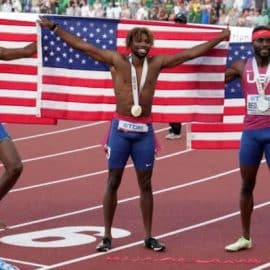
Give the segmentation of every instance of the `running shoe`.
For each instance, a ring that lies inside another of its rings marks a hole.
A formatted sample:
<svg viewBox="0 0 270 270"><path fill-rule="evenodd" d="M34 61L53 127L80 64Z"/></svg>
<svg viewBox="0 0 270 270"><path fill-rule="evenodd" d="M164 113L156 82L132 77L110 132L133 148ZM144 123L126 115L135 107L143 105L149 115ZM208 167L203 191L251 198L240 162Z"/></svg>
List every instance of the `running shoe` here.
<svg viewBox="0 0 270 270"><path fill-rule="evenodd" d="M154 238L151 237L147 239L144 242L144 246L149 249L153 249L152 250L157 252L164 251L166 247L165 246L164 244L160 243Z"/></svg>
<svg viewBox="0 0 270 270"><path fill-rule="evenodd" d="M4 260L0 259L0 270L19 270L19 268L15 266L5 262Z"/></svg>
<svg viewBox="0 0 270 270"><path fill-rule="evenodd" d="M241 250L250 249L252 246L252 241L250 238L249 240L245 238L243 236L241 237L234 243L226 246L225 249L227 251L232 252L236 252Z"/></svg>
<svg viewBox="0 0 270 270"><path fill-rule="evenodd" d="M169 140L181 139L181 134L178 134L172 133L171 132L169 133L164 137Z"/></svg>
<svg viewBox="0 0 270 270"><path fill-rule="evenodd" d="M106 252L111 249L111 239L108 237L104 237L101 242L97 245L96 250L100 252Z"/></svg>

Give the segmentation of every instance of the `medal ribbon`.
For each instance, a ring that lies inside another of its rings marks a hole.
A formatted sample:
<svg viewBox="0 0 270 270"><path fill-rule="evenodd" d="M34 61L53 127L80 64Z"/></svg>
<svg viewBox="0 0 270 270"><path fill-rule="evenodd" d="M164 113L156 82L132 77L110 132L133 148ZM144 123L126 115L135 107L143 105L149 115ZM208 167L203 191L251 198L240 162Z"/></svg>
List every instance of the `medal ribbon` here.
<svg viewBox="0 0 270 270"><path fill-rule="evenodd" d="M266 74L264 75L260 75L259 72L258 66L256 61L255 56L252 60L252 65L257 88L258 92L258 93L260 96L264 96L265 95L265 91L267 87L270 80L270 62L267 67Z"/></svg>
<svg viewBox="0 0 270 270"><path fill-rule="evenodd" d="M133 64L132 63L132 57L130 54L129 59L129 61L131 65L131 79L132 87L133 101L134 105L139 105L139 92L140 91L141 91L145 83L148 70L148 63L146 57L144 60L142 72L139 91L138 91L138 87L137 80L136 70Z"/></svg>

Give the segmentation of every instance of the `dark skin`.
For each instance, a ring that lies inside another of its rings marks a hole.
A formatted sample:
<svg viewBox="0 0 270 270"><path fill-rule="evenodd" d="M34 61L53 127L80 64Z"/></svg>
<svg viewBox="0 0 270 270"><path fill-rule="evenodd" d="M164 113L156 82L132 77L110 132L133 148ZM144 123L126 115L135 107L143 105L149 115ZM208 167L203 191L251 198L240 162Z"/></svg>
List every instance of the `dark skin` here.
<svg viewBox="0 0 270 270"><path fill-rule="evenodd" d="M259 166L244 166L240 164L240 170L242 181L240 196L240 206L242 229L242 234L246 239L250 239L250 231L251 217L253 209L254 203L253 193L255 186L256 182L256 178ZM257 62L258 67L267 67L270 61L270 38L262 38L257 39L253 41L254 55ZM245 65L247 61L241 60L234 62L232 66L226 70L225 77L225 81L229 82L237 78L242 78Z"/></svg>
<svg viewBox="0 0 270 270"><path fill-rule="evenodd" d="M144 59L147 58L149 71L144 86L140 93L139 102L142 107L142 117L146 117L151 116L152 104L156 83L160 72L162 68L173 67L187 61L202 55L222 41L229 39L230 33L229 29L225 29L221 32L219 37L180 53L172 55L157 55L149 57L149 52L152 47L151 39L146 33L142 33L139 37L134 38L130 45L130 49L132 54L132 61L136 70L138 86L140 84L141 76ZM131 107L133 104L133 100L131 83L130 64L127 56L116 51L106 50L102 50L65 31L61 27L57 27L54 32L60 36L63 40L74 48L79 50L90 56L97 61L103 62L109 65L114 85L114 91L116 99L116 112L125 116L131 116ZM103 202L105 230L104 236L112 239L111 228L117 204L117 192L121 182L124 168L109 169L108 183ZM153 204L152 186L151 182L152 172L152 168L145 171L136 170L137 177L140 190L140 204L143 220L146 239L152 236L152 226ZM53 22L41 17L38 23L43 27L51 29L53 26Z"/></svg>
<svg viewBox="0 0 270 270"><path fill-rule="evenodd" d="M4 197L15 184L20 176L23 170L23 166L22 162L15 145L12 139L5 139L0 142L0 159L4 166L5 170L0 179L0 199L1 201ZM0 60L6 60L6 61L15 59L31 57L37 50L36 43L34 42L22 48L14 48L10 49L8 48L0 47ZM5 227L5 223L0 223L0 227Z"/></svg>

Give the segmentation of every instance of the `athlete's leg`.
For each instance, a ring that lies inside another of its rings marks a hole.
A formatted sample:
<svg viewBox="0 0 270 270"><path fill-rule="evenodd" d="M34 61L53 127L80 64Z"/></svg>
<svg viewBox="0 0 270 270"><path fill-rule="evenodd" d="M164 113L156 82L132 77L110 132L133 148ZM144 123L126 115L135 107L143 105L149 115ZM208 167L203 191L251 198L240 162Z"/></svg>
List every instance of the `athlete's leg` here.
<svg viewBox="0 0 270 270"><path fill-rule="evenodd" d="M153 204L153 199L151 179L154 164L155 154L155 143L153 129L152 125L149 125L149 132L142 134L138 134L138 138L133 141L131 152L131 157L134 163L136 170L137 177L138 183L140 190L140 204L142 215L145 232L145 239L151 237L152 231Z"/></svg>
<svg viewBox="0 0 270 270"><path fill-rule="evenodd" d="M104 233L104 237L101 243L99 243L96 249L99 251L108 251L111 247L111 242L112 238L111 229L113 222L113 220L117 205L117 192L120 185L124 169L129 156L130 146L130 141L126 138L126 134L122 131L118 130L118 120L113 119L111 129L107 146L107 151L108 167L109 171L108 176L106 190L103 199L103 206L104 224L105 228Z"/></svg>
<svg viewBox="0 0 270 270"><path fill-rule="evenodd" d="M153 201L152 186L151 181L152 173L152 169L147 171L141 171L137 169L136 171L140 190L140 206L142 214L143 222L145 233L145 239L150 238L152 235L152 227L153 207Z"/></svg>
<svg viewBox="0 0 270 270"><path fill-rule="evenodd" d="M242 231L243 235L246 239L250 239L250 229L251 217L253 209L254 203L253 193L255 186L256 182L256 178L259 166L262 159L264 150L263 148L263 144L261 144L258 135L260 135L257 131L244 131L242 135L239 156L240 170L242 181L240 195L240 209L241 215Z"/></svg>
<svg viewBox="0 0 270 270"><path fill-rule="evenodd" d="M115 212L117 204L117 192L120 185L124 169L125 168L120 168L122 169L109 169L109 173L107 187L104 195L103 202L104 225L105 226L104 237L112 238L111 231L111 229Z"/></svg>
<svg viewBox="0 0 270 270"><path fill-rule="evenodd" d="M256 177L259 166L248 166L240 165L240 173L241 171L242 182L240 194L240 206L241 218L242 230L242 234L246 239L250 239L250 229L251 217L253 209L254 203L253 193L256 181Z"/></svg>
<svg viewBox="0 0 270 270"><path fill-rule="evenodd" d="M7 139L2 140L0 143L0 159L2 162L4 166L4 171L0 179L0 200L2 199L15 184L22 172L23 168L22 162L20 157L12 140L7 138Z"/></svg>

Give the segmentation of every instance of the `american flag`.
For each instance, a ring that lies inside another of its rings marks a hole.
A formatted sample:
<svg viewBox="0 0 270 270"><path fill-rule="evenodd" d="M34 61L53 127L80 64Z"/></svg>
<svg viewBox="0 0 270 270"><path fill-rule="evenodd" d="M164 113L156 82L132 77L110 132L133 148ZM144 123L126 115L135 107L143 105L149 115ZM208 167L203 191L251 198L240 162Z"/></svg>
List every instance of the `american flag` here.
<svg viewBox="0 0 270 270"><path fill-rule="evenodd" d="M0 60L0 121L4 122L34 124L55 124L57 120L43 117L37 117L38 112L37 109L37 57L36 55L31 58L27 58L9 61ZM34 17L31 20L28 15L26 21L24 17L13 19L14 15L0 12L0 47L15 48L22 47L32 42L37 40L37 29Z"/></svg>
<svg viewBox="0 0 270 270"><path fill-rule="evenodd" d="M245 102L242 93L241 85L239 79L227 84L225 88L224 116L223 123L192 123L191 126L190 133L188 136L189 139L187 143L190 148L197 149L235 149L239 148L241 135L243 126L243 119L245 112ZM246 59L253 56L252 44L249 42L242 42L240 43L234 42L229 44L229 55L227 61L227 66L230 66L232 62L241 59Z"/></svg>
<svg viewBox="0 0 270 270"><path fill-rule="evenodd" d="M40 89L42 89L41 98L41 116L48 117L81 120L106 120L111 118L115 109L115 100L112 81L109 67L92 59L84 54L71 48L57 36L54 32L47 29L41 29L41 43L39 56L42 56L40 71L42 78ZM164 69L159 77L153 102L153 121L159 122L188 121L218 122L222 120L224 100L224 73L227 55L228 42L222 42L204 56L170 69ZM122 53L128 53L125 48L125 37L130 29L137 26L146 26L154 32L155 42L151 54L172 54L194 46L219 35L221 30L220 28L198 25L181 25L170 22L121 20L59 16L47 16L52 20L68 31L93 44L100 48L120 51Z"/></svg>

